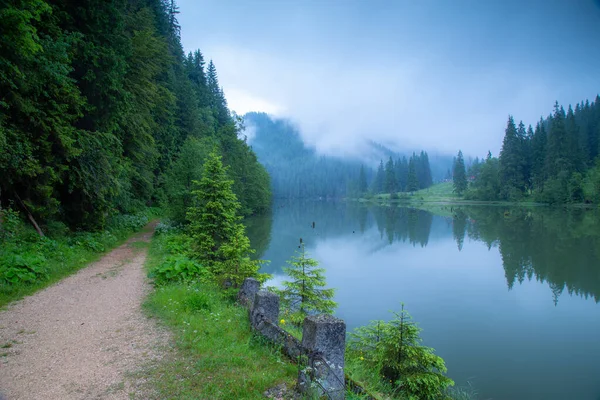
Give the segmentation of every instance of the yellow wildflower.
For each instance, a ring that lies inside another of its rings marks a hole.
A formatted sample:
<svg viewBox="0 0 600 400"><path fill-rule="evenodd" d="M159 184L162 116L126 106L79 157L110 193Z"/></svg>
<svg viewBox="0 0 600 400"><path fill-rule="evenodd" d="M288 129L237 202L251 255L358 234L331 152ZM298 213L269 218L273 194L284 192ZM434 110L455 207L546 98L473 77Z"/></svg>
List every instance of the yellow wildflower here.
<svg viewBox="0 0 600 400"><path fill-rule="evenodd" d="M280 324L285 325L285 321L286 323L285 319L281 319L280 322Z"/></svg>

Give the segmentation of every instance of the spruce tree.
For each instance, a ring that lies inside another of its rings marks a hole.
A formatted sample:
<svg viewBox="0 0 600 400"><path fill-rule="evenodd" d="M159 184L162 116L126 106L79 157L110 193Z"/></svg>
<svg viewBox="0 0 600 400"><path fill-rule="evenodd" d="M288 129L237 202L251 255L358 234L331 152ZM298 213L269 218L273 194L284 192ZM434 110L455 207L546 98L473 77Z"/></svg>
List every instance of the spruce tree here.
<svg viewBox="0 0 600 400"><path fill-rule="evenodd" d="M358 183L358 189L359 195L362 195L366 193L368 189L366 174L363 165L361 165L359 174Z"/></svg>
<svg viewBox="0 0 600 400"><path fill-rule="evenodd" d="M368 370L378 373L383 383L392 387L396 393L402 393L402 398L415 399L444 399L449 398L445 394L448 387L454 385L453 381L444 375L447 370L443 359L435 354L433 349L422 345L420 334L421 330L403 306L400 313L394 313L394 319L388 322L382 321L373 321L367 326L359 327L351 333L348 345L348 353L351 358L360 362Z"/></svg>
<svg viewBox="0 0 600 400"><path fill-rule="evenodd" d="M541 191L547 176L547 172L545 168L545 162L547 147L547 141L546 130L544 126L544 121L540 120L537 124L531 142L531 179L534 190Z"/></svg>
<svg viewBox="0 0 600 400"><path fill-rule="evenodd" d="M457 157L454 163L453 170L453 185L455 193L460 196L466 191L468 183L467 181L464 161L462 151L459 150Z"/></svg>
<svg viewBox="0 0 600 400"><path fill-rule="evenodd" d="M391 155L385 167L385 192L392 194L397 192L397 182L394 169L394 165Z"/></svg>
<svg viewBox="0 0 600 400"><path fill-rule="evenodd" d="M319 313L324 313L331 314L337 305L332 299L335 293L335 289L325 289L326 284L324 268L318 268L319 262L309 257L305 250L304 244L301 238L300 249L288 262L288 266L283 268L284 272L291 278L291 281L284 281L283 284L282 298L284 306L291 322L297 325L301 325L306 316Z"/></svg>
<svg viewBox="0 0 600 400"><path fill-rule="evenodd" d="M188 209L187 218L189 222L188 231L193 240L193 246L192 253L215 277L220 282L228 281L235 285L240 283L247 277L255 275L258 270L258 264L249 260L250 251L249 242L245 235L243 226L239 222L240 218L237 213L241 206L231 188L233 183L229 178L219 156L213 151L205 160L201 181L196 181L197 189L192 192L195 197L195 204Z"/></svg>
<svg viewBox="0 0 600 400"><path fill-rule="evenodd" d="M380 163L376 173L375 178L373 181L372 188L372 192L375 193L383 193L385 185L385 171L384 167L383 162L384 161L380 160Z"/></svg>
<svg viewBox="0 0 600 400"><path fill-rule="evenodd" d="M522 121L519 125L519 129L516 128L513 117L509 116L502 147L499 158L500 162L500 178L503 191L503 197L507 199L515 199L520 197L525 189L525 179L523 174L524 164L523 143L525 139L526 132Z"/></svg>
<svg viewBox="0 0 600 400"><path fill-rule="evenodd" d="M546 158L545 159L545 167L548 174L548 178L556 178L561 171L568 174L572 171L569 152L569 142L565 126L565 122L566 116L563 108L556 101L554 108L554 112L550 121L550 131L548 132Z"/></svg>
<svg viewBox="0 0 600 400"><path fill-rule="evenodd" d="M419 183L417 175L416 166L416 161L414 155L410 159L408 163L408 172L406 190L408 192L413 192L419 189Z"/></svg>

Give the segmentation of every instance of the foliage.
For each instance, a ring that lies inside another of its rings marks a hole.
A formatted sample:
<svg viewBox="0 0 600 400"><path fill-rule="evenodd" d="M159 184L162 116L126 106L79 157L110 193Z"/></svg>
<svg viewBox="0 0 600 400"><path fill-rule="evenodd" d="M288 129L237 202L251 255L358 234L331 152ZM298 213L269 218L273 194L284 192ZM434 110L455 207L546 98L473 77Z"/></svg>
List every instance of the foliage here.
<svg viewBox="0 0 600 400"><path fill-rule="evenodd" d="M457 157L454 163L453 170L453 180L454 192L459 196L463 194L467 188L468 183L467 180L465 166L462 151L459 150Z"/></svg>
<svg viewBox="0 0 600 400"><path fill-rule="evenodd" d="M365 153L370 153L386 159L392 158L392 165L384 164L384 160L375 165L370 159L362 163L356 159L338 157L319 154L317 150L304 143L299 130L293 123L284 119L276 119L264 113L249 113L244 116L244 122L249 128L248 142L271 176L271 184L275 198L316 198L365 197L369 191L376 193L389 193L393 190L405 192L408 175L408 158L414 158L418 189L428 187L433 183L432 170L427 153L398 153L376 143L366 143L369 147ZM445 157L439 157L434 166L445 171L449 160Z"/></svg>
<svg viewBox="0 0 600 400"><path fill-rule="evenodd" d="M499 160L488 155L485 165L481 165L467 194L467 198L478 200L519 200L531 195L535 201L553 204L578 203L600 203L600 185L596 184L598 180L596 163L600 148L600 96L592 102L586 101L576 105L574 109L569 105L567 112L556 102L553 113L549 117L540 119L534 129L530 126L526 129L522 121L516 127L513 118L509 116Z"/></svg>
<svg viewBox="0 0 600 400"><path fill-rule="evenodd" d="M300 251L288 261L288 266L282 269L292 280L283 282L284 289L281 292L282 302L285 309L284 313L293 324L300 325L307 315L319 313L332 313L337 305L332 299L335 293L335 289L323 289L326 284L323 268L318 268L318 262L307 255L304 247L304 243L300 243Z"/></svg>
<svg viewBox="0 0 600 400"><path fill-rule="evenodd" d="M3 218L0 240L0 307L11 301L18 299L50 285L85 266L103 252L116 246L132 233L140 229L142 223L154 214L154 210L132 216L112 217L105 231L99 232L70 231L65 225L56 222L42 226L48 235L40 237L34 229L23 222L17 213L10 209L0 211Z"/></svg>
<svg viewBox="0 0 600 400"><path fill-rule="evenodd" d="M421 345L420 329L412 320L411 316L405 311L403 306L400 313L394 313L395 318L389 322L379 321L373 321L370 325L357 328L351 335L351 339L348 344L348 357L359 365L364 365L378 372L381 380L388 382L393 393L401 393L410 399L443 399L448 398L444 393L449 386L455 385L453 381L445 376L446 369L443 359L435 355L433 349Z"/></svg>
<svg viewBox="0 0 600 400"><path fill-rule="evenodd" d="M19 284L30 284L47 279L48 275L45 265L46 259L40 255L27 254L23 255L11 255L10 259L0 260L0 264L4 265L4 267L0 269L0 282L2 283L14 285Z"/></svg>
<svg viewBox="0 0 600 400"><path fill-rule="evenodd" d="M502 148L499 160L499 167L501 194L501 198L512 200L518 200L528 187L527 183L528 179L525 177L529 175L528 166L528 154L526 150L527 140L523 123L519 123L519 129L517 130L512 116L509 117Z"/></svg>
<svg viewBox="0 0 600 400"><path fill-rule="evenodd" d="M223 291L211 284L195 282L188 284L173 284L160 287L150 295L145 305L149 313L164 322L174 334L176 346L173 353L164 357L149 370L144 372L146 379L160 398L178 398L261 399L264 391L282 382L286 382L291 387L295 381L297 370L295 366L282 360L279 352L256 339L251 331L246 310L234 304ZM161 264L176 251L169 243L182 239L169 239L173 234L156 236L152 239L146 266L150 270Z"/></svg>
<svg viewBox="0 0 600 400"><path fill-rule="evenodd" d="M200 264L184 255L173 255L166 258L163 263L152 271L149 275L150 278L153 278L156 285L161 286L172 282L183 283L190 282L198 279L205 270Z"/></svg>
<svg viewBox="0 0 600 400"><path fill-rule="evenodd" d="M246 277L257 276L260 262L250 259L251 249L242 224L238 222L241 218L237 215L240 205L232 189L233 182L228 178L226 169L223 165L219 156L213 152L208 157L203 167L202 178L197 184L197 189L192 192L195 197L195 204L188 209L187 217L189 222L188 231L192 239L192 246L191 255L205 265L217 280L221 283L229 283L238 288Z"/></svg>
<svg viewBox="0 0 600 400"><path fill-rule="evenodd" d="M173 207L172 215L179 222L183 222L191 195L191 180L200 178L197 173L205 155L215 147L223 154L230 169L243 214L248 215L265 210L270 204L269 177L246 142L238 137L243 129L231 115L218 82L216 67L211 61L207 71L200 50L184 56L173 2L162 0L136 0L112 2L87 2L77 7L68 2L48 0L19 1L7 3L0 8L0 103L0 205L11 201L40 225L62 222L75 230L102 230L111 224L110 218L119 214L134 214L153 204L164 203Z"/></svg>

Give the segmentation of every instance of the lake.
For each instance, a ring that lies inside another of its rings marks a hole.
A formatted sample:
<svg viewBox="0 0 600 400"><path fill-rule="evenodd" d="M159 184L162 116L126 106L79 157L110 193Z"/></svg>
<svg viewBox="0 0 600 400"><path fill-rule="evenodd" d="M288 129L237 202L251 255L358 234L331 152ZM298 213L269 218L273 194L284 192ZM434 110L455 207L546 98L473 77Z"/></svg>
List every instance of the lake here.
<svg viewBox="0 0 600 400"><path fill-rule="evenodd" d="M422 329L423 344L434 348L445 361L449 376L460 386L472 385L478 393L478 399L510 400L525 399L567 399L600 400L600 218L599 210L573 209L482 207L439 207L435 213L397 206L373 206L340 202L293 201L274 204L272 214L248 220L248 234L260 257L272 261L261 270L273 274L271 285L279 285L285 277L281 269L298 248L299 238L303 238L308 254L325 268L328 286L336 288L337 316L345 320L349 330L375 319L390 319L392 310L399 311L402 302Z"/></svg>

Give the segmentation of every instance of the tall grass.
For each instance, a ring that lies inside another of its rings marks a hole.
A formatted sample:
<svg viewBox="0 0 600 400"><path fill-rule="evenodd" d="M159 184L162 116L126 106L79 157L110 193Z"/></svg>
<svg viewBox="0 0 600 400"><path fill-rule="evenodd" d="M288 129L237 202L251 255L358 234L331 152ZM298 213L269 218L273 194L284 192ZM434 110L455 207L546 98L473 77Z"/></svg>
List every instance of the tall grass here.
<svg viewBox="0 0 600 400"><path fill-rule="evenodd" d="M72 232L63 224L59 222L48 223L44 228L46 236L40 237L32 227L22 221L13 210L0 210L3 217L2 229L0 229L0 307L44 288L79 270L105 253L120 244L134 232L138 231L146 225L150 219L159 212L155 209L149 209L142 213L134 215L118 215L111 218L107 228L99 232Z"/></svg>
<svg viewBox="0 0 600 400"><path fill-rule="evenodd" d="M284 358L278 349L251 332L247 309L236 305L231 295L214 286L198 283L168 285L157 288L149 297L144 306L150 315L156 317L172 331L175 339L176 347L173 353L159 361L148 373L159 399L262 399L264 391L281 383L286 383L289 388L295 384L298 369ZM162 263L171 255L168 233L155 236L151 245L147 265L148 270L160 268Z"/></svg>

